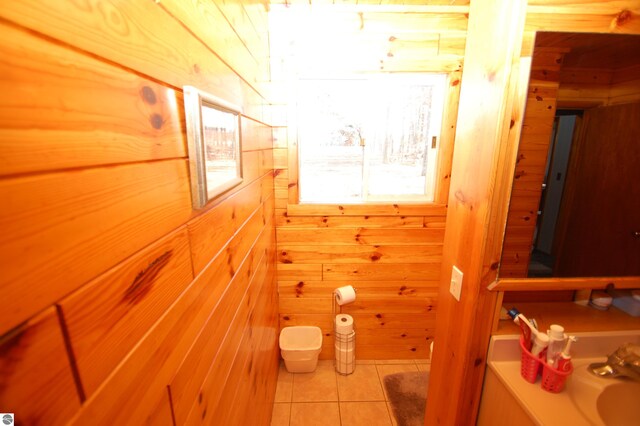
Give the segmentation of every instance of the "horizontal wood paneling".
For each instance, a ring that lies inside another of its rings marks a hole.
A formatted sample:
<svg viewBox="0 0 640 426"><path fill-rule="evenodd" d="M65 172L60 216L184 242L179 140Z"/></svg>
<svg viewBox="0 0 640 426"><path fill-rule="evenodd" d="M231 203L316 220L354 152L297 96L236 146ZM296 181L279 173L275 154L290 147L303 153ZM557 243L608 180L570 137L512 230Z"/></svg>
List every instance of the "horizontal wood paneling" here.
<svg viewBox="0 0 640 426"><path fill-rule="evenodd" d="M246 228L247 236L242 232L237 233L227 244L223 245L217 255L196 278L176 302L154 326L147 335L111 375L93 398L89 399L72 423L83 424L90 420L93 424L109 424L121 417L129 422L139 423L146 414L152 403L166 391L166 385L172 382L181 368L200 370L194 359L216 350L218 346L213 344L204 352L191 350L209 342L199 338L209 332L205 325L217 316L213 315L216 309L237 309L235 298L244 294L247 286L233 284L248 279L261 264L266 246L262 244L242 244L243 240L255 241L255 234ZM191 374L188 379L197 385L204 380L203 374ZM222 351L233 359L238 346L230 346ZM228 329L216 329L224 336ZM263 232L269 233L267 226ZM205 361L203 368L208 366Z"/></svg>
<svg viewBox="0 0 640 426"><path fill-rule="evenodd" d="M65 2L55 2L45 5L35 0L4 3L0 9L0 16L25 27L37 29L41 33L69 45L163 82L175 88L190 84L242 107L245 114L262 121L266 117L263 99L214 53L218 49L215 44L207 45L193 35L183 24L154 2L100 2L93 0L83 5Z"/></svg>
<svg viewBox="0 0 640 426"><path fill-rule="evenodd" d="M391 300L397 297L412 297L425 296L425 293L433 293L437 288L437 280L403 281L393 280L385 280L383 281L359 281L357 287L357 293L358 297L355 303L359 303L360 298L370 296L379 297L383 296ZM280 280L278 284L279 288L279 292L281 303L284 298L307 298L305 297L317 298L332 299L332 292L336 288L352 284L351 280L341 281L302 281L298 280L290 281Z"/></svg>
<svg viewBox="0 0 640 426"><path fill-rule="evenodd" d="M429 229L421 228L417 229L357 228L320 229L286 228L278 228L277 235L279 244L302 245L314 244L351 245L355 244L376 245L393 244L402 245L425 244L436 244L441 243L444 233L444 229Z"/></svg>
<svg viewBox="0 0 640 426"><path fill-rule="evenodd" d="M0 89L3 94L0 105L0 174L4 175L168 158L184 157L186 147L182 138L183 123L178 110L183 101L180 93L152 81L44 39L34 37L28 33L1 22L0 32L13 42L0 45L0 55L6 59L0 62ZM95 102L101 98L108 98L110 102Z"/></svg>
<svg viewBox="0 0 640 426"><path fill-rule="evenodd" d="M276 222L278 227L311 228L352 228L354 220L353 216L298 216L288 215L286 210L280 210L276 216ZM435 217L407 216L361 216L356 219L360 222L365 223L368 228L378 227L383 228L402 228L406 227L415 228L425 227L436 228L444 228L444 223L441 218ZM278 182L278 178L276 178L276 186L282 187L282 182Z"/></svg>
<svg viewBox="0 0 640 426"><path fill-rule="evenodd" d="M191 216L191 204L186 160L169 160L165 161L44 174L0 180L0 196L4 201L4 207L0 213L0 227L5 235L0 244L0 268L4 271L0 278L0 298L15 301L0 315L0 330L12 327L47 306L141 248L183 224ZM31 297L22 297L25 288L29 288Z"/></svg>
<svg viewBox="0 0 640 426"><path fill-rule="evenodd" d="M237 71L252 87L259 87L260 83L268 82L268 76L260 73L265 71L260 67L259 58L252 56L250 45L243 39L243 35L250 33L255 34L255 31L243 31L234 24L236 20L229 25L226 20L231 18L219 8L224 8L227 13L236 2L202 2L188 2L176 0L168 0L162 2L163 7L199 37L217 48L216 53L226 59L230 67Z"/></svg>
<svg viewBox="0 0 640 426"><path fill-rule="evenodd" d="M91 396L102 382L174 301L193 279L190 257L189 244L186 228L182 227L132 256L60 302L61 312L66 322L69 338L86 396Z"/></svg>
<svg viewBox="0 0 640 426"><path fill-rule="evenodd" d="M256 180L248 186L240 190L232 196L224 203L218 205L192 220L188 224L194 269L198 273L202 270L214 255L219 251L222 244L230 239L237 231L239 227L253 215L255 210L260 206L266 196L264 189L270 189L269 182L271 178L266 176L260 180ZM262 218L256 217L252 223L254 227L263 227Z"/></svg>
<svg viewBox="0 0 640 426"><path fill-rule="evenodd" d="M232 355L239 346L240 341L228 345L236 338L242 336L243 332L251 333L252 327L245 327L248 317L254 309L262 285L266 277L267 267L266 251L271 240L268 231L259 234L259 238L243 250L238 252L238 257L244 261L236 267L233 274L229 273L230 280L206 319L200 333L176 372L175 377L171 382L170 387L177 422L183 424L193 404L199 399L205 399L197 395L207 395L207 401L220 395L211 388L202 389L210 369L221 370L228 374L230 365L221 364L219 359L223 357L225 348ZM219 263L222 267L236 257L228 252L221 254ZM252 237L256 234L247 227L243 227L243 232ZM233 357L226 356L227 362L234 361ZM215 387L219 386L223 383L216 382ZM238 240L243 238L239 236L233 239ZM208 412L212 413L210 405Z"/></svg>
<svg viewBox="0 0 640 426"><path fill-rule="evenodd" d="M67 360L67 353L55 307L51 307L38 315L3 334L0 338L0 402L5 411L16 413L16 424L43 425L63 425L79 409L80 403L70 365Z"/></svg>
<svg viewBox="0 0 640 426"><path fill-rule="evenodd" d="M440 263L443 248L439 245L391 245L387 246L367 245L348 246L326 245L315 245L303 246L280 244L278 254L278 258L281 263L297 264L314 263L364 263L375 262L379 264L384 263Z"/></svg>
<svg viewBox="0 0 640 426"><path fill-rule="evenodd" d="M0 316L2 387L0 405L16 411L18 421L27 424L173 424L178 400L184 416L198 400L208 374L221 366L232 373L228 380L208 382L207 394L220 395L229 387L239 407L259 406L250 414L221 405L206 418L240 419L256 425L268 425L277 375L277 296L275 262L273 138L263 84L269 79L265 4L245 5L240 2L123 2L103 1L42 3L30 0L0 5L0 57L0 87L6 95L0 103L0 195L4 202L0 220L0 296L14 301ZM194 212L191 207L182 86L190 84L241 106L243 183ZM180 379L187 379L181 394L170 395L168 388Z"/></svg>
<svg viewBox="0 0 640 426"><path fill-rule="evenodd" d="M354 328L356 332L356 356L360 359L424 359L429 357L429 345L433 337L433 332L435 328L435 311L420 314L416 313L387 313L383 311L367 313L360 313L350 310L352 305L344 305L341 312L348 313L354 317ZM315 325L321 328L323 335L323 346L320 355L320 359L330 359L334 358L332 314L328 313L322 314L303 314L280 314L280 327L299 325Z"/></svg>
<svg viewBox="0 0 640 426"><path fill-rule="evenodd" d="M359 265L339 264L329 264L323 264L323 280L327 281L342 280L350 280L354 281L367 280L394 280L398 279L412 281L410 280L438 279L440 275L439 263L433 264L418 263L412 264L396 264L392 265L378 264L363 264Z"/></svg>
<svg viewBox="0 0 640 426"><path fill-rule="evenodd" d="M427 216L439 218L440 222L446 214L446 205L432 204L428 205L396 204L371 204L349 205L342 205L336 204L332 205L298 204L290 204L286 206L289 216L364 216Z"/></svg>
<svg viewBox="0 0 640 426"><path fill-rule="evenodd" d="M323 330L324 340L320 358L329 359L334 357L332 316L334 288L353 284L358 296L354 303L342 306L342 311L354 315L357 332L367 336L361 340L355 338L358 359L423 358L428 357L428 342L432 335L437 303L437 284L440 277L444 215L414 216L347 216L326 214L322 216L301 216L283 211L279 216L277 230L278 244L277 257L280 315L280 326L301 325L317 325ZM409 340L401 336L407 334L407 329L414 329ZM429 209L422 208L421 213L426 213Z"/></svg>

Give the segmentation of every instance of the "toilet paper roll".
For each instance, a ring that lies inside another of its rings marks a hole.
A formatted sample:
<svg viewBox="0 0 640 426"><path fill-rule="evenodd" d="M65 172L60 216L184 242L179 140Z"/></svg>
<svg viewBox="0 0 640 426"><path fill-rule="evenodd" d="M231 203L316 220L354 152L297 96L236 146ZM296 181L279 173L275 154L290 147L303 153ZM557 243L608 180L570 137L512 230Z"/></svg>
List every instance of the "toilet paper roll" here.
<svg viewBox="0 0 640 426"><path fill-rule="evenodd" d="M356 297L355 289L350 285L338 288L335 291L336 302L340 305L351 303L355 301Z"/></svg>
<svg viewBox="0 0 640 426"><path fill-rule="evenodd" d="M347 314L338 314L335 319L335 325L336 333L341 334L348 334L353 332L353 317Z"/></svg>

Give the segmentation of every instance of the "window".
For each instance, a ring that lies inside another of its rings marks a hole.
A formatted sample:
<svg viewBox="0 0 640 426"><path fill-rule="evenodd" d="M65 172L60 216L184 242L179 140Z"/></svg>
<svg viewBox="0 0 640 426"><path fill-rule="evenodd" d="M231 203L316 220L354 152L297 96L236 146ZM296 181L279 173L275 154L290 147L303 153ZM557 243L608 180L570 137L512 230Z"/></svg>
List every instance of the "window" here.
<svg viewBox="0 0 640 426"><path fill-rule="evenodd" d="M304 80L299 83L298 109L299 113L298 130L300 203L346 203L414 201L432 203L434 196L439 134L441 125L447 76L443 74L403 75L384 76L365 80Z"/></svg>

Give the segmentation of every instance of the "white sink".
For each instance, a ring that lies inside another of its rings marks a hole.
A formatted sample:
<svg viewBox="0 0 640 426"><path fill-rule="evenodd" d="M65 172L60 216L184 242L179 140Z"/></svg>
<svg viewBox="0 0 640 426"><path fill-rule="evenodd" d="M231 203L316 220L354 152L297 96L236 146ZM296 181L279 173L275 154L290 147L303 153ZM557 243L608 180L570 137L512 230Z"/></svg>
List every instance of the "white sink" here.
<svg viewBox="0 0 640 426"><path fill-rule="evenodd" d="M640 422L640 383L631 381L625 378L617 378L597 377L590 372L587 367L592 362L600 362L605 361L606 357L593 359L579 359L574 362L574 370L570 382L565 391L582 416L596 425L604 425L637 426Z"/></svg>
<svg viewBox="0 0 640 426"><path fill-rule="evenodd" d="M493 336L489 350L488 365L515 397L534 422L543 426L563 425L614 426L640 425L640 383L624 378L595 377L587 368L590 363L605 362L608 354L614 351L625 342L640 343L640 329L635 331L575 333L578 338L573 359L574 371L567 381L565 389L558 394L550 393L542 389L539 380L534 384L527 383L520 375L520 351L517 336Z"/></svg>

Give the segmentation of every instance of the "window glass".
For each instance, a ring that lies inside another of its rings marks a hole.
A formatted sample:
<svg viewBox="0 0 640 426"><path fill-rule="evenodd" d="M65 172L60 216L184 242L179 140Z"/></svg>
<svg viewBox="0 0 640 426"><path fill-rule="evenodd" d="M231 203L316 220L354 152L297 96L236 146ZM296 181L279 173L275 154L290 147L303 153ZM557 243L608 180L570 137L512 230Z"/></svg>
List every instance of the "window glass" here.
<svg viewBox="0 0 640 426"><path fill-rule="evenodd" d="M300 199L301 203L328 203L398 201L433 201L437 153L437 144L442 116L446 75L397 75L367 80L305 80L300 82L298 111Z"/></svg>

